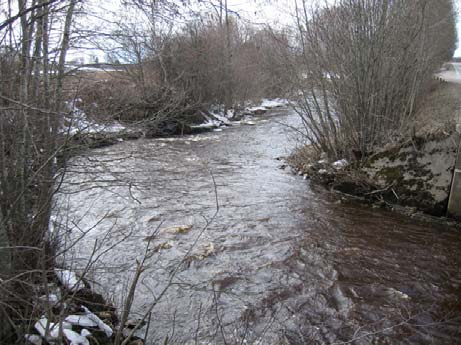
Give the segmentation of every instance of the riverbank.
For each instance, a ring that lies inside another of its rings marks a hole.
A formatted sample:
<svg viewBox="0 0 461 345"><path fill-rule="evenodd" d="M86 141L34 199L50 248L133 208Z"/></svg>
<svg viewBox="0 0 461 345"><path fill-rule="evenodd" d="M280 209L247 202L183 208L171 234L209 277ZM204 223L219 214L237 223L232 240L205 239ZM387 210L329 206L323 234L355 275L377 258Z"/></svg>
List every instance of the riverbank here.
<svg viewBox="0 0 461 345"><path fill-rule="evenodd" d="M68 137L69 145L72 151L78 151L83 148L88 148L93 149L112 145L127 140L134 140L142 138L147 138L170 137L178 135L190 135L214 131L219 132L228 127L243 124L254 125L254 116L260 116L273 109L285 107L288 103L286 99L263 99L255 105L247 101L247 106L243 109L229 109L225 115L220 106L212 107L206 111L202 111L187 123L174 123L168 125L168 129L163 128L152 130L154 125L148 121L141 122L136 124L122 124L119 122L110 122L99 120L91 120L87 118L87 115L78 108L78 100L67 103L70 110L69 116L64 121L63 133Z"/></svg>
<svg viewBox="0 0 461 345"><path fill-rule="evenodd" d="M408 216L423 220L434 221L434 217L442 217L445 221L453 173L460 136L456 132L450 135L446 133L442 133L430 138L414 138L414 140L394 145L380 150L371 155L367 160L351 163L344 161L330 162L325 159L320 159L311 153L308 147L296 152L288 158L288 162L293 168L295 172L318 183L331 190L357 199L374 207L390 208Z"/></svg>
<svg viewBox="0 0 461 345"><path fill-rule="evenodd" d="M412 125L398 140L376 150L360 161L349 162L343 161L331 162L315 153L307 146L297 150L287 160L296 172L312 179L332 190L356 197L377 207L389 207L412 216L424 214L439 217L446 217L449 197L460 139L459 130L459 117L461 106L461 100L459 96L460 85L438 82L418 112Z"/></svg>
<svg viewBox="0 0 461 345"><path fill-rule="evenodd" d="M114 305L107 297L94 291L89 281L81 275L76 274L73 270L62 268L55 268L46 272L46 284L34 284L32 300L34 305L34 310L27 323L23 320L14 324L16 331L4 335L3 341L13 344L25 343L34 345L57 344L88 345L92 344L103 345L143 345L145 341L136 329L142 330L146 321L120 317ZM10 320L6 323L11 323L15 320Z"/></svg>

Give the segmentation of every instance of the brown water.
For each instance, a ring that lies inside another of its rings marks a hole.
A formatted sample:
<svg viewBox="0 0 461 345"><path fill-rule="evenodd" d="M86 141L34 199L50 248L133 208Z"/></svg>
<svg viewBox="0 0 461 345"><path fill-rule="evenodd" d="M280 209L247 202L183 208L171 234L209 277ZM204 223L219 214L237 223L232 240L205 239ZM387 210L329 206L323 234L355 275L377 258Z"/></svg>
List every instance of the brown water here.
<svg viewBox="0 0 461 345"><path fill-rule="evenodd" d="M132 141L93 151L73 161L58 200L60 215L56 218L72 232L71 239L87 233L73 249L75 266L82 267L95 247L100 255L93 275L102 289L120 305L120 296L126 293L137 260L143 256L148 236L154 234L147 268L141 277L134 306L135 314L141 315L152 308L148 343L163 344L166 336L171 344L461 344L461 231L447 227L419 222L385 210L377 210L346 201L278 167L283 163L276 158L287 154L294 144L284 123L297 126L297 118L287 110L260 118L254 126L242 125L221 132L181 138ZM192 225L192 230L181 234L161 229L181 225Z"/></svg>

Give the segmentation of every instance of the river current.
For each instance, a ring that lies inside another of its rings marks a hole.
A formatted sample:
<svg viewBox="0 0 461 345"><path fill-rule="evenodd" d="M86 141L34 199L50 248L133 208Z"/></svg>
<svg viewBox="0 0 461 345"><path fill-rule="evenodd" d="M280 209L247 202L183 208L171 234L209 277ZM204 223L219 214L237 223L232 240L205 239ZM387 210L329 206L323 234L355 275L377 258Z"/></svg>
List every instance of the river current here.
<svg viewBox="0 0 461 345"><path fill-rule="evenodd" d="M386 210L375 209L348 201L290 172L279 158L288 154L297 143L290 127L299 125L296 115L283 108L260 117L253 122L233 126L223 131L183 137L131 141L90 151L72 160L56 200L58 211L54 217L70 247L66 260L77 270L83 269L90 258L95 261L88 276L98 290L113 298L115 304L121 306L123 297L127 295L136 264L147 253L146 267L138 282L132 315L138 317L150 313L148 344L461 344L461 231L447 226L420 222Z"/></svg>

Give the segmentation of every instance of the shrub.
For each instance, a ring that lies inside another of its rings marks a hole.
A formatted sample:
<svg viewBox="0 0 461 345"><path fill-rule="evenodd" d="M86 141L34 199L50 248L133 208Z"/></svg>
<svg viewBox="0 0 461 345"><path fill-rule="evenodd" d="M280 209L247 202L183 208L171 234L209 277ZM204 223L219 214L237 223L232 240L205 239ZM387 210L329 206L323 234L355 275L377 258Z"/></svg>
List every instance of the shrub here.
<svg viewBox="0 0 461 345"><path fill-rule="evenodd" d="M303 119L307 137L318 151L326 152L331 158L360 158L367 155L377 146L382 145L399 136L411 122L430 81L434 73L453 53L455 45L455 21L452 0L419 0L411 1L341 0L332 5L308 8L304 0L302 8L297 8L297 20L299 47L299 57L291 64L300 70L294 86L299 103L296 109Z"/></svg>

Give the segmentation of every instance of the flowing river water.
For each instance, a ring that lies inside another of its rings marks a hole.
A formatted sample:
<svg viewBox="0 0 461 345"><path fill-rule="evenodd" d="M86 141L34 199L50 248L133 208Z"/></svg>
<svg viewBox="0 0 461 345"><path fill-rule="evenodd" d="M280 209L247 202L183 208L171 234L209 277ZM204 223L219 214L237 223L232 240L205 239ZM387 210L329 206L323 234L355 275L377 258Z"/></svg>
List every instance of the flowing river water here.
<svg viewBox="0 0 461 345"><path fill-rule="evenodd" d="M68 241L80 239L66 255L77 269L82 269L90 258L96 262L89 277L94 278L95 286L118 305L126 294L136 265L148 248L148 260L137 287L132 315L142 315L150 311L149 344L461 344L461 232L448 226L425 223L385 210L375 209L347 201L280 167L283 163L275 158L288 154L295 144L286 124L297 126L297 117L286 109L272 112L256 120L253 126L243 124L218 132L175 138L131 141L91 151L72 160L56 200L59 212L53 217Z"/></svg>

